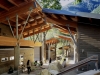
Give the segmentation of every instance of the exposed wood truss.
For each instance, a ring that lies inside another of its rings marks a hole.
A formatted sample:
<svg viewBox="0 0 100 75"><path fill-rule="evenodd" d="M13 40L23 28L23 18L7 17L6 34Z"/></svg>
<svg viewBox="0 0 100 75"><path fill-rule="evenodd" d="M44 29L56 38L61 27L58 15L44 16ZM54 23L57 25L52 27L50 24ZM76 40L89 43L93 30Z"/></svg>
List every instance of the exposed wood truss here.
<svg viewBox="0 0 100 75"><path fill-rule="evenodd" d="M6 20L7 17L11 18L15 17L16 14L20 15L21 14L26 12L29 11L29 8L32 7L34 8L35 6L33 3L34 1L26 3L25 2L21 2L22 5L19 7L13 6L11 3L7 3L9 2L6 0L0 0L0 1L5 1L6 4L4 5L7 7L9 6L7 5L11 6L12 5L12 7L7 8L10 10L8 11L6 11L4 10L0 12L0 20L1 22ZM16 1L17 2L21 0L10 0L12 1ZM0 3L1 5L1 2ZM2 5L3 5L3 4L2 3Z"/></svg>
<svg viewBox="0 0 100 75"><path fill-rule="evenodd" d="M11 26L12 26L15 36L16 34L16 14L18 14L18 33L21 34L22 30L23 29L26 22L26 20L30 12L30 7L32 10L32 12L31 13L28 21L23 32L23 36L26 37L30 36L34 34L36 34L40 32L40 27L42 26L41 32L43 32L51 28L50 27L49 24L48 26L44 19L44 15L41 10L43 9L39 6L39 4L34 0L0 0L0 22L4 24L9 25L9 24L6 18L8 18Z"/></svg>
<svg viewBox="0 0 100 75"><path fill-rule="evenodd" d="M70 25L70 27L78 28L77 27L77 22L75 22L70 20L69 21L67 17L63 15L63 19L61 16L55 14L54 13L52 17L52 14L49 14L45 13L46 18L48 22L53 23L59 25L63 25L64 26L68 24Z"/></svg>
<svg viewBox="0 0 100 75"><path fill-rule="evenodd" d="M33 33L33 30L31 30L30 29L29 34L26 32L22 33L25 34L23 36L24 38L29 36L33 36L32 35L44 32L52 28L50 27L52 26L47 25L43 25L45 26L42 26L42 30L40 27L35 29Z"/></svg>
<svg viewBox="0 0 100 75"><path fill-rule="evenodd" d="M49 14L43 14L41 10L43 9L39 6L39 4L34 0L0 0L0 22L4 24L8 25L8 21L5 19L8 18L13 29L15 36L16 34L16 14L18 14L18 34L23 34L21 35L25 38L29 36L43 32L47 30L51 29L51 28L48 24L47 22L56 24L61 27L57 27L62 29L61 30L65 28L65 30L61 31L65 33L67 33L68 32L65 27L63 27L67 24L71 25L70 26L70 27L77 28L77 24L76 21L78 20L77 17L73 17L73 16L71 17L63 15ZM30 15L29 20L28 20L26 25L25 28L24 27L24 26L26 22L26 20L30 12L30 8L32 8L32 11ZM22 31L23 27L24 29L23 32ZM71 32L74 33L74 31ZM72 21L73 20L75 21Z"/></svg>
<svg viewBox="0 0 100 75"><path fill-rule="evenodd" d="M58 28L62 33L69 34L69 32L67 28L67 26L54 25L54 27ZM77 32L76 29L77 28L69 27L71 31L72 34L75 34Z"/></svg>

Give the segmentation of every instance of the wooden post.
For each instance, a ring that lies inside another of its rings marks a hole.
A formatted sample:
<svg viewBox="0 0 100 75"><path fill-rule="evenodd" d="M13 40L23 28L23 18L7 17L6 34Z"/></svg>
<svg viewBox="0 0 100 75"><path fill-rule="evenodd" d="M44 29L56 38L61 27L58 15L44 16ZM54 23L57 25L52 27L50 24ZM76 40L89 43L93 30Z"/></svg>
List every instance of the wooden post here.
<svg viewBox="0 0 100 75"><path fill-rule="evenodd" d="M57 43L55 43L55 61L57 56L56 55L56 49Z"/></svg>
<svg viewBox="0 0 100 75"><path fill-rule="evenodd" d="M51 54L50 56L51 52L50 48L51 46L49 42L48 47L49 47L48 50L49 60L50 62ZM49 62L49 64L50 64L50 63Z"/></svg>
<svg viewBox="0 0 100 75"><path fill-rule="evenodd" d="M42 55L43 61L45 64L46 62L46 42L45 44L46 36L44 31L43 34L43 42L42 49L42 53L43 57Z"/></svg>
<svg viewBox="0 0 100 75"><path fill-rule="evenodd" d="M14 70L18 70L20 57L20 49L19 51L20 47L18 42L17 44L14 48L14 63L15 61L14 66Z"/></svg>
<svg viewBox="0 0 100 75"><path fill-rule="evenodd" d="M14 68L16 70L18 70L20 57L20 47L19 42L18 29L18 15L16 15L16 37L17 41L16 46L14 49L14 61L15 59Z"/></svg>
<svg viewBox="0 0 100 75"><path fill-rule="evenodd" d="M66 52L66 57L68 57L67 53L67 49Z"/></svg>

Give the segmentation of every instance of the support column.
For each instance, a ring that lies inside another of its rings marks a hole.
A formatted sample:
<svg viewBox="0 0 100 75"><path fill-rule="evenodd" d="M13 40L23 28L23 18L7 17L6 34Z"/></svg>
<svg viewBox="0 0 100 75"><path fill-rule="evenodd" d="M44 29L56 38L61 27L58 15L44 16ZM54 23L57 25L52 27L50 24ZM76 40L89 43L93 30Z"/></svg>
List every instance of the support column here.
<svg viewBox="0 0 100 75"><path fill-rule="evenodd" d="M75 38L72 34L70 30L69 25L67 25L67 28L73 41L74 43L74 63L76 63L76 55L77 51L76 53L77 44Z"/></svg>
<svg viewBox="0 0 100 75"><path fill-rule="evenodd" d="M19 63L20 57L20 47L19 42L18 29L18 15L16 15L16 37L17 41L16 46L14 49L14 61L15 61L14 65L14 69L17 70L18 70Z"/></svg>
<svg viewBox="0 0 100 75"><path fill-rule="evenodd" d="M66 51L66 58L67 56L67 49Z"/></svg>
<svg viewBox="0 0 100 75"><path fill-rule="evenodd" d="M43 59L43 62L46 63L46 43L45 42L46 38L45 40L46 36L44 31L43 34L43 42L42 49L42 53L43 57L42 55Z"/></svg>
<svg viewBox="0 0 100 75"><path fill-rule="evenodd" d="M14 70L18 70L19 63L20 61L19 62L20 56L20 50L19 52L20 48L19 44L17 44L15 48L14 46L14 58L15 62L14 66Z"/></svg>
<svg viewBox="0 0 100 75"><path fill-rule="evenodd" d="M56 55L56 49L57 43L55 43L55 61L57 56Z"/></svg>
<svg viewBox="0 0 100 75"><path fill-rule="evenodd" d="M48 46L49 48L48 49L49 61L50 61L51 56L50 55L51 53L50 48L51 46L49 42ZM50 63L49 62L49 64L50 64Z"/></svg>

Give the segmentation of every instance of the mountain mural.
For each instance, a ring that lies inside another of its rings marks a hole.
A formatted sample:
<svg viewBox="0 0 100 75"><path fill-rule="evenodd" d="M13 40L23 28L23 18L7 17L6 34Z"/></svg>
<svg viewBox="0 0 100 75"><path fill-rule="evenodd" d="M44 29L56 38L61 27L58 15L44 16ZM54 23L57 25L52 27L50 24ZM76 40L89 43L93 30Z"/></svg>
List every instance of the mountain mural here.
<svg viewBox="0 0 100 75"><path fill-rule="evenodd" d="M100 5L100 0L82 0L82 2L78 4L76 4L73 2L67 5L62 7L62 10L72 11L85 12L91 12L95 9Z"/></svg>
<svg viewBox="0 0 100 75"><path fill-rule="evenodd" d="M90 13L100 14L100 5L95 9Z"/></svg>

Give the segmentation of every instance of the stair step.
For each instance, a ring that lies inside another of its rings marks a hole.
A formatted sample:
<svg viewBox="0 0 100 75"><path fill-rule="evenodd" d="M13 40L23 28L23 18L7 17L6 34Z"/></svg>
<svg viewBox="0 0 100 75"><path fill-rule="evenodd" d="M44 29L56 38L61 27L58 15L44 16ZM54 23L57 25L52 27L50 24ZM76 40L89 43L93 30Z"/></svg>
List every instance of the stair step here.
<svg viewBox="0 0 100 75"><path fill-rule="evenodd" d="M100 72L99 70L95 71L97 70L91 70L87 71L76 75L93 75L99 72Z"/></svg>

